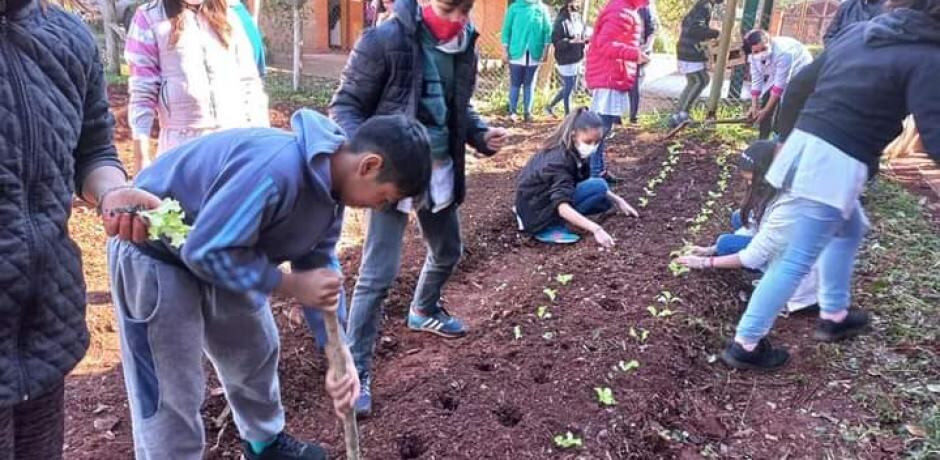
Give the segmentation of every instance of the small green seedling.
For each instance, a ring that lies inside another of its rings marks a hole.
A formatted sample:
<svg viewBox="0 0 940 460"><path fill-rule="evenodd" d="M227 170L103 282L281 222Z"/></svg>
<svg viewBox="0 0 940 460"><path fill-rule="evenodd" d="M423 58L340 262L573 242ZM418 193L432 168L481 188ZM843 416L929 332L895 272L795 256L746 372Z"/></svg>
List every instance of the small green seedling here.
<svg viewBox="0 0 940 460"><path fill-rule="evenodd" d="M641 364L636 360L630 360L629 362L621 361L618 364L618 366L621 371L626 373L639 368Z"/></svg>
<svg viewBox="0 0 940 460"><path fill-rule="evenodd" d="M170 198L164 198L160 206L151 210L138 211L139 215L147 220L148 224L148 237L152 240L158 240L164 237L168 238L171 246L178 248L183 245L191 229L191 227L184 222L185 215L179 202Z"/></svg>
<svg viewBox="0 0 940 460"><path fill-rule="evenodd" d="M723 193L713 191L709 191L708 194L709 197L715 199L721 198L723 195Z"/></svg>
<svg viewBox="0 0 940 460"><path fill-rule="evenodd" d="M555 301L557 297L557 290L549 288L544 288L543 293L549 298L551 302Z"/></svg>
<svg viewBox="0 0 940 460"><path fill-rule="evenodd" d="M520 340L522 337L522 332L521 327L517 325L513 328L513 332L514 340Z"/></svg>
<svg viewBox="0 0 940 460"><path fill-rule="evenodd" d="M546 340L551 340L555 337L555 333L550 331L546 331L548 332L543 333L542 337Z"/></svg>
<svg viewBox="0 0 940 460"><path fill-rule="evenodd" d="M568 285L573 279L575 277L571 274L560 274L556 276L556 281L562 285L564 286Z"/></svg>
<svg viewBox="0 0 940 460"><path fill-rule="evenodd" d="M582 447L583 443L581 438L574 436L570 431L563 435L559 434L554 437L554 442L556 446L567 449L577 447Z"/></svg>
<svg viewBox="0 0 940 460"><path fill-rule="evenodd" d="M536 314L539 319L548 319L552 317L552 315L550 311L548 306L538 306Z"/></svg>
<svg viewBox="0 0 940 460"><path fill-rule="evenodd" d="M648 188L644 188L644 193L648 196L652 197L656 196L656 193L652 190Z"/></svg>
<svg viewBox="0 0 940 460"><path fill-rule="evenodd" d="M641 328L638 332L635 328L631 327L629 331L629 336L643 343L646 341L649 335L649 331Z"/></svg>
<svg viewBox="0 0 940 460"><path fill-rule="evenodd" d="M647 206L649 202L647 198L646 197L642 197L638 198L639 207L643 208L647 207Z"/></svg>
<svg viewBox="0 0 940 460"><path fill-rule="evenodd" d="M675 261L671 261L668 267L673 276L676 277L682 276L690 271L690 269L679 263Z"/></svg>
<svg viewBox="0 0 940 460"><path fill-rule="evenodd" d="M657 297L657 301L663 304L667 305L673 303L681 303L682 299L677 296L675 296L669 291L662 291L660 295Z"/></svg>
<svg viewBox="0 0 940 460"><path fill-rule="evenodd" d="M606 387L597 387L594 389L599 403L605 406L613 406L617 404L616 400L614 398L613 393L611 389Z"/></svg>
<svg viewBox="0 0 940 460"><path fill-rule="evenodd" d="M674 315L674 312L668 309L662 309L664 310L660 310L657 316L661 318L665 318Z"/></svg>

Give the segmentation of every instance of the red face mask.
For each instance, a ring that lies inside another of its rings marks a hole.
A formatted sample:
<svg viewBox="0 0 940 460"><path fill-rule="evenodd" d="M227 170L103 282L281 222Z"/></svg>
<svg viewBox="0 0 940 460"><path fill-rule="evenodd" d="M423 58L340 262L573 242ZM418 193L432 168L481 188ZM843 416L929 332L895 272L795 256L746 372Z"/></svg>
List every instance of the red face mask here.
<svg viewBox="0 0 940 460"><path fill-rule="evenodd" d="M422 8L422 16L426 25L434 37L442 43L448 42L458 36L465 28L465 21L451 21L440 17L435 13L430 5L428 5Z"/></svg>

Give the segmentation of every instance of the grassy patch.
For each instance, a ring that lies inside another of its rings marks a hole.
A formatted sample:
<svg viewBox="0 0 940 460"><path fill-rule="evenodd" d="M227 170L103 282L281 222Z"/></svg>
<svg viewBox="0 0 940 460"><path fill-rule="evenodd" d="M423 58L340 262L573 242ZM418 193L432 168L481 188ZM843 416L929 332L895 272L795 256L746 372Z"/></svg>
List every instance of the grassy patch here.
<svg viewBox="0 0 940 460"><path fill-rule="evenodd" d="M940 327L940 236L927 217L921 200L892 181L879 181L867 192L866 199L872 225L869 239L863 248L857 268L861 281L856 288L856 300L876 314L875 334L862 340L847 353L861 361L869 361L865 371L874 383L861 388L857 397L876 414L883 428L895 430L908 438L908 453L913 458L937 458L940 452L940 358L936 352Z"/></svg>
<svg viewBox="0 0 940 460"><path fill-rule="evenodd" d="M106 81L109 86L114 85L127 85L128 81L128 76L120 74L115 74L108 72L110 73L106 73Z"/></svg>
<svg viewBox="0 0 940 460"><path fill-rule="evenodd" d="M294 104L301 104L316 107L324 107L328 106L333 94L338 87L338 82L334 80L309 76L302 77L299 91L295 91L292 86L292 76L290 72L271 71L265 79L265 87L272 103L280 102Z"/></svg>

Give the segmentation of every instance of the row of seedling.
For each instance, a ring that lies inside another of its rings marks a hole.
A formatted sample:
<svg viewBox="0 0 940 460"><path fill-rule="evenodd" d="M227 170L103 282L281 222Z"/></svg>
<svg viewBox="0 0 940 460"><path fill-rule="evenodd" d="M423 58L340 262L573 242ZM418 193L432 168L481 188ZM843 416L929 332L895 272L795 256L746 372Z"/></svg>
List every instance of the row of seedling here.
<svg viewBox="0 0 940 460"><path fill-rule="evenodd" d="M719 175L714 188L708 192L708 199L704 201L697 215L689 220L688 233L693 236L698 235L704 225L717 211L721 199L727 191L733 170L733 165L730 161L731 151L724 151L716 157L716 163L719 167ZM681 276L689 272L688 268L676 262L676 258L684 255L688 255L692 246L690 242L684 241L683 247L670 253L670 263L667 267L674 277Z"/></svg>
<svg viewBox="0 0 940 460"><path fill-rule="evenodd" d="M649 199L656 196L656 188L665 182L669 175L673 173L677 168L679 160L679 156L682 151L682 143L676 142L667 147L667 157L663 161L656 175L649 179L644 190L644 195L638 199L639 207L644 208L649 204Z"/></svg>

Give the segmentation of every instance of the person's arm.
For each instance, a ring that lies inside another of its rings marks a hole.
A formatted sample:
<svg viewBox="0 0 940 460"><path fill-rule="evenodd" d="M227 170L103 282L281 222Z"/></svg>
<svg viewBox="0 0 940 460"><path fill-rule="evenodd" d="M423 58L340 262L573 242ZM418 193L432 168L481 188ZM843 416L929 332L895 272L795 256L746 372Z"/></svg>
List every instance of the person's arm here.
<svg viewBox="0 0 940 460"><path fill-rule="evenodd" d="M570 224L585 231L593 234L599 230L602 230L602 227L580 213L568 202L562 202L557 209L560 217Z"/></svg>
<svg viewBox="0 0 940 460"><path fill-rule="evenodd" d="M88 57L88 66L82 112L83 116L78 142L74 151L74 191L85 201L99 209L106 233L110 236L117 236L123 239L141 242L146 239L146 222L139 217L129 215L113 216L112 209L138 205L146 209L151 209L161 204L158 198L142 190L132 188L127 182L127 176L113 144L114 120L110 112L103 69L96 46L92 45L94 54ZM88 41L93 42L89 33Z"/></svg>
<svg viewBox="0 0 940 460"><path fill-rule="evenodd" d="M935 162L940 163L940 91L936 91L936 77L940 71L940 66L925 66L919 66L907 83L906 95L907 103L915 122L925 149L928 154Z"/></svg>
<svg viewBox="0 0 940 460"><path fill-rule="evenodd" d="M689 255L678 257L676 260L677 263L691 269L737 269L743 266L737 254L722 256L707 256Z"/></svg>
<svg viewBox="0 0 940 460"><path fill-rule="evenodd" d="M698 2L690 12L687 18L683 21L684 31L690 37L700 42L716 38L720 35L720 31L710 28L711 10L704 2Z"/></svg>
<svg viewBox="0 0 940 460"><path fill-rule="evenodd" d="M611 191L608 191L607 194L608 199L615 204L620 211L628 216L639 217L638 212L631 206L627 202L627 201L618 195Z"/></svg>
<svg viewBox="0 0 940 460"><path fill-rule="evenodd" d="M135 13L125 44L124 56L129 68L128 93L129 91L128 117L135 149L135 167L139 170L149 165L151 160L150 145L151 133L155 120L161 81L161 71L158 43L152 26L143 10L148 7L142 4Z"/></svg>
<svg viewBox="0 0 940 460"><path fill-rule="evenodd" d="M511 59L510 52L509 53L512 35L512 29L515 13L514 5L510 5L505 16L501 32L501 41L504 53L505 59L508 63Z"/></svg>
<svg viewBox="0 0 940 460"><path fill-rule="evenodd" d="M632 36L637 26L631 19L617 18L603 23L598 23L598 28L595 32L595 37L592 38L593 47L603 56L609 59L638 62L641 52L638 47L619 41L619 37L623 35ZM626 34L621 34L617 29L622 27L620 26L625 26L631 30ZM613 21L625 21L622 25Z"/></svg>
<svg viewBox="0 0 940 460"><path fill-rule="evenodd" d="M379 37L379 29L372 28L363 33L350 55L342 74L340 85L333 97L329 107L329 115L345 132L350 139L366 119L372 116L379 103L389 76L383 45Z"/></svg>
<svg viewBox="0 0 940 460"><path fill-rule="evenodd" d="M780 142L785 141L794 128L800 113L809 97L814 91L819 74L825 59L826 54L824 51L820 56L799 71L791 80L782 97L780 109L775 120L774 131L778 134Z"/></svg>
<svg viewBox="0 0 940 460"><path fill-rule="evenodd" d="M755 118L760 110L761 105L760 101L763 91L762 91L764 82L763 81L764 78L762 66L758 59L752 55L749 58L751 96L751 108L748 115L752 118Z"/></svg>
<svg viewBox="0 0 940 460"><path fill-rule="evenodd" d="M507 133L503 130L498 128L490 128L487 122L480 116L471 103L469 103L466 109L467 131L468 133L467 142L471 147L479 153L486 156L491 156L499 152L504 144Z"/></svg>
<svg viewBox="0 0 940 460"><path fill-rule="evenodd" d="M308 272L317 272L319 278L327 278L329 291L325 293L325 297L318 302L304 305L312 308L328 310L337 305L343 291L342 282L342 271L341 266L336 256L336 247L341 234L343 219L338 217L334 222L324 238L307 254L291 261L291 279L285 281L277 292L288 296L297 297L295 293L301 290L291 284L297 281L296 276L301 276Z"/></svg>

